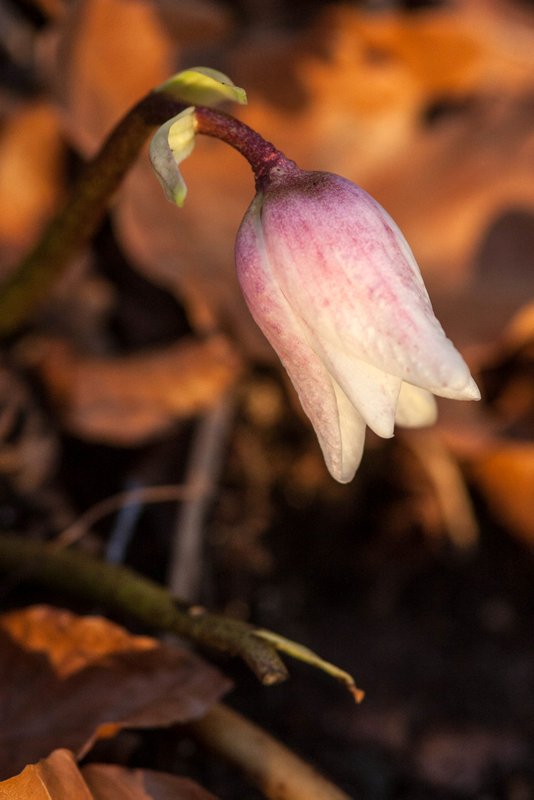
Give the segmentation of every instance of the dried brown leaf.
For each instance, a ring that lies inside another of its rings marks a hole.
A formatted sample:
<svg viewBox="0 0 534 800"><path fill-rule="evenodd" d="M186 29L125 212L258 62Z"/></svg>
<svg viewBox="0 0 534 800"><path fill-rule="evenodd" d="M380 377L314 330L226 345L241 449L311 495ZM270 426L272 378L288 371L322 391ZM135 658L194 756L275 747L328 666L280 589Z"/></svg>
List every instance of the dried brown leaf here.
<svg viewBox="0 0 534 800"><path fill-rule="evenodd" d="M0 783L0 799L5 800L60 800L93 800L93 796L89 790L79 771L72 754L65 750L56 750L46 759L37 763L26 766L20 774Z"/></svg>
<svg viewBox="0 0 534 800"><path fill-rule="evenodd" d="M171 775L145 770L130 770L117 766L94 764L84 767L80 772L72 754L64 749L54 751L51 755L35 764L28 765L20 774L0 783L0 799L5 800L95 800L215 800L214 796L190 780Z"/></svg>
<svg viewBox="0 0 534 800"><path fill-rule="evenodd" d="M0 775L6 776L43 757L58 747L66 747L78 754L86 752L97 738L113 736L123 727L154 727L186 722L202 716L228 687L227 681L213 668L186 651L162 645L150 638L131 636L117 625L98 617L80 618L68 612L42 606L5 614L0 619L0 687L0 716L9 721L0 734Z"/></svg>
<svg viewBox="0 0 534 800"><path fill-rule="evenodd" d="M163 431L178 419L192 416L213 406L239 375L240 360L223 337L214 337L202 342L187 340L158 350L122 357L98 357L79 353L69 342L51 339L33 343L31 358L67 429L82 437L124 446L135 445Z"/></svg>

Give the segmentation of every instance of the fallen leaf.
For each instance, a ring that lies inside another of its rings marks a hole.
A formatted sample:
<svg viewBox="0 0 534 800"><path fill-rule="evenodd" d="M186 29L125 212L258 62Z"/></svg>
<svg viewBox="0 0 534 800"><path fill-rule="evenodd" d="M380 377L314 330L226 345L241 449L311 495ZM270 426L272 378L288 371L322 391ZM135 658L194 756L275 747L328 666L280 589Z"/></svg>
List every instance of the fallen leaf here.
<svg viewBox="0 0 534 800"><path fill-rule="evenodd" d="M37 763L26 766L20 774L0 783L0 798L7 800L59 800L93 800L93 796L88 788L79 771L72 754L63 749L54 751L48 758Z"/></svg>
<svg viewBox="0 0 534 800"><path fill-rule="evenodd" d="M57 339L36 340L27 347L28 359L37 370L66 428L80 437L123 446L137 445L165 430L177 420L190 417L212 407L236 379L240 371L240 361L227 340L220 336L201 342L190 339L156 350L120 357L99 357L78 352L71 343Z"/></svg>
<svg viewBox="0 0 534 800"><path fill-rule="evenodd" d="M173 70L173 47L155 11L153 3L136 0L78 0L65 17L59 39L54 75L57 93L68 112L69 133L85 153L93 152L105 134L131 105L152 88L162 82Z"/></svg>
<svg viewBox="0 0 534 800"><path fill-rule="evenodd" d="M0 783L0 797L4 800L78 800L215 800L214 796L188 779L148 770L129 770L118 766L94 764L88 765L80 771L77 766L73 755L65 749L58 749L45 759L25 767L21 774Z"/></svg>
<svg viewBox="0 0 534 800"><path fill-rule="evenodd" d="M4 614L0 619L0 710L0 715L9 722L0 733L0 775L8 776L60 747L65 747L80 755L87 752L97 738L113 736L124 727L154 727L186 722L204 715L230 686L216 670L185 650L160 644L152 638L132 636L116 625L101 617L84 618L43 605Z"/></svg>

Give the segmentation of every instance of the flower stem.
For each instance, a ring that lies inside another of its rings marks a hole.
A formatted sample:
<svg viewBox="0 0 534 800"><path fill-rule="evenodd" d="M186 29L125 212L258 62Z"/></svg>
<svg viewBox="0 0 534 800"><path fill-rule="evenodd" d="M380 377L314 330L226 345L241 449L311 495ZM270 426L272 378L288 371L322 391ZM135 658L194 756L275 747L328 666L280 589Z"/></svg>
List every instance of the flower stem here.
<svg viewBox="0 0 534 800"><path fill-rule="evenodd" d="M199 644L241 657L264 685L274 685L288 678L288 672L278 653L283 653L311 665L341 681L358 702L364 694L355 685L352 677L299 644L264 629L259 629L243 621L235 620L177 600L163 587L125 567L104 562L75 550L59 548L53 544L24 538L19 535L1 533L0 538L0 574L9 574L12 586L27 580L79 597L94 606L101 606L132 617L140 623L149 627L183 636Z"/></svg>
<svg viewBox="0 0 534 800"><path fill-rule="evenodd" d="M198 133L218 138L230 145L244 156L252 167L255 177L257 190L261 190L269 178L272 169L276 167L288 172L296 171L298 169L294 162L290 160L272 144L243 122L223 112L210 108L198 106L195 110L196 128Z"/></svg>
<svg viewBox="0 0 534 800"><path fill-rule="evenodd" d="M75 256L84 248L96 230L111 198L153 129L184 110L186 104L177 101L162 93L155 91L148 94L133 107L111 132L98 154L85 167L75 185L66 204L51 221L36 244L7 281L0 286L0 337L5 337L17 331L45 301L48 293ZM278 167L287 172L297 168L292 162L248 126L227 114L210 108L197 106L195 114L198 133L219 138L237 149L251 164L259 189L266 182L273 167Z"/></svg>
<svg viewBox="0 0 534 800"><path fill-rule="evenodd" d="M111 133L99 152L85 167L76 183L66 204L51 221L35 246L23 260L10 278L0 286L0 336L6 336L16 331L42 303L55 282L76 255L87 243L96 230L111 197L135 159L153 127L183 110L184 105L155 92L149 94L128 112Z"/></svg>
<svg viewBox="0 0 534 800"><path fill-rule="evenodd" d="M158 630L171 632L188 638L199 644L240 656L264 685L273 685L287 679L288 673L273 644L255 635L255 627L244 622L208 612L201 608L178 603L163 587L125 567L103 562L74 550L57 548L53 545L5 533L0 535L0 574L8 573L13 582L26 580L66 592L90 603L130 616L142 624Z"/></svg>

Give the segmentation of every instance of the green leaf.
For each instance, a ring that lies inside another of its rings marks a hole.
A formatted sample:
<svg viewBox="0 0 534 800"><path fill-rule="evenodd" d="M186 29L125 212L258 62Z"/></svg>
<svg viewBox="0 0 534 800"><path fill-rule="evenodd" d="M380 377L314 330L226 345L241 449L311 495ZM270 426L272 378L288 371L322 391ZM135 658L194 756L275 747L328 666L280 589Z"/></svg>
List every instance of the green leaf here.
<svg viewBox="0 0 534 800"><path fill-rule="evenodd" d="M229 100L241 104L247 104L246 91L235 85L228 76L221 72L207 67L194 67L178 73L159 86L155 91L166 93L183 102L198 105L213 106Z"/></svg>

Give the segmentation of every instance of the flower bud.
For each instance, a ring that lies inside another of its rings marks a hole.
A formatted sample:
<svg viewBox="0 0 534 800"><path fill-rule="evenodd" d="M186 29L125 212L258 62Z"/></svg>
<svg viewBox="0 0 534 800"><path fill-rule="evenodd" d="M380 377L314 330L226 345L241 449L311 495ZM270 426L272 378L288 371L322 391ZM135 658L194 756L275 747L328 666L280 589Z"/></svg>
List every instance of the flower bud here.
<svg viewBox="0 0 534 800"><path fill-rule="evenodd" d="M409 427L427 426L436 420L435 395L460 400L480 399L479 391L462 357L449 340L435 316L416 261L404 237L387 212L360 187L334 174L304 171L282 158L264 180L242 223L236 240L236 261L239 281L252 315L282 361L317 434L330 474L340 482L350 482L361 460L366 426L382 437L392 437L395 423Z"/></svg>

